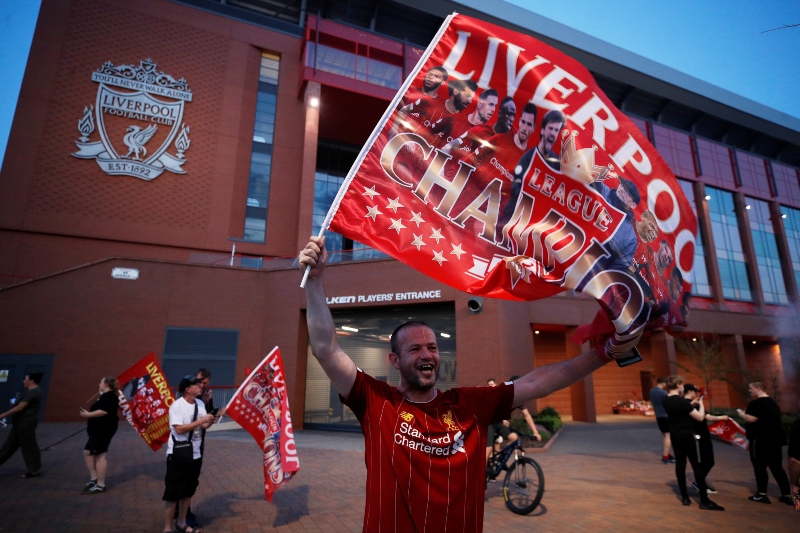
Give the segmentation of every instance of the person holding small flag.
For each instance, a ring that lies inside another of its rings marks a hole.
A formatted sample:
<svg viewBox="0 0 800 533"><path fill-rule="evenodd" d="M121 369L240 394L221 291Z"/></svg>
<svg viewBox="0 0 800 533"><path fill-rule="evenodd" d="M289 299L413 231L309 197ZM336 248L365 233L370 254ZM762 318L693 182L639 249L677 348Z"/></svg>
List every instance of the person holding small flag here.
<svg viewBox="0 0 800 533"><path fill-rule="evenodd" d="M105 484L107 468L107 453L110 443L118 428L118 416L119 400L118 396L119 384L115 376L104 376L98 384L100 395L97 401L93 403L88 411L82 408L80 410L80 416L87 419L87 433L89 438L85 447L83 455L90 475L90 480L86 484L83 490L83 494L99 494L105 492Z"/></svg>

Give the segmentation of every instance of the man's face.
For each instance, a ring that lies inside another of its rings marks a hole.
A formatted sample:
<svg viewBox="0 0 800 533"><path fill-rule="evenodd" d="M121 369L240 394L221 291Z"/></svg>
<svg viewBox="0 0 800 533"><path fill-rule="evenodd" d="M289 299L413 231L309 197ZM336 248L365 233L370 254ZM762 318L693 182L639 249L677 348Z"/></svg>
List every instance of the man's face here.
<svg viewBox="0 0 800 533"><path fill-rule="evenodd" d="M517 132L518 139L521 143L525 143L528 139L534 130L535 126L535 116L531 113L525 113L523 112L520 119L518 133Z"/></svg>
<svg viewBox="0 0 800 533"><path fill-rule="evenodd" d="M430 390L437 382L440 359L435 334L429 327L421 326L412 326L401 330L398 337L399 354L390 354L391 363L400 371L401 380L406 382L409 387L421 391Z"/></svg>
<svg viewBox="0 0 800 533"><path fill-rule="evenodd" d="M472 102L475 95L474 91L467 87L462 90L453 90L453 104L457 111L462 111L468 107Z"/></svg>
<svg viewBox="0 0 800 533"><path fill-rule="evenodd" d="M644 242L652 242L657 238L658 234L658 230L656 222L648 217L643 217L638 227L640 236Z"/></svg>
<svg viewBox="0 0 800 533"><path fill-rule="evenodd" d="M197 379L202 380L198 383L199 387L200 385L201 391L203 391L207 388L210 381L210 377L205 377L204 378L202 374L197 374L196 377Z"/></svg>
<svg viewBox="0 0 800 533"><path fill-rule="evenodd" d="M563 122L559 122L557 123L551 122L541 129L540 151L546 154L550 153L559 133L563 126Z"/></svg>
<svg viewBox="0 0 800 533"><path fill-rule="evenodd" d="M757 398L760 391L757 387L750 385L748 388L749 393L753 398Z"/></svg>
<svg viewBox="0 0 800 533"><path fill-rule="evenodd" d="M516 106L512 99L501 105L498 111L498 119L494 129L498 133L505 133L509 131L513 125L516 113Z"/></svg>
<svg viewBox="0 0 800 533"><path fill-rule="evenodd" d="M423 91L430 92L436 89L443 83L444 77L442 72L438 70L429 70L425 76L423 80Z"/></svg>
<svg viewBox="0 0 800 533"><path fill-rule="evenodd" d="M621 184L616 188L616 194L620 201L629 209L635 209L636 205L632 197L628 191L625 185Z"/></svg>
<svg viewBox="0 0 800 533"><path fill-rule="evenodd" d="M694 390L690 391L686 391L685 393L685 397L690 400L690 401L695 399L697 396L697 395L696 391L692 391Z"/></svg>
<svg viewBox="0 0 800 533"><path fill-rule="evenodd" d="M202 385L199 383L195 383L197 384L193 384L186 388L186 392L187 392L193 396L198 396L202 394L203 390Z"/></svg>
<svg viewBox="0 0 800 533"><path fill-rule="evenodd" d="M682 285L680 281L677 276L671 276L669 283L669 289L670 297L674 303L677 301L680 295L682 289Z"/></svg>
<svg viewBox="0 0 800 533"><path fill-rule="evenodd" d="M495 381L493 380L490 380L486 382L489 387L496 387L497 385Z"/></svg>
<svg viewBox="0 0 800 533"><path fill-rule="evenodd" d="M666 268L671 264L673 260L673 256L672 251L668 243L662 242L657 253L657 257L658 267L662 270Z"/></svg>
<svg viewBox="0 0 800 533"><path fill-rule="evenodd" d="M497 96L490 95L484 99L479 99L477 107L477 111L479 119L483 123L488 122L494 114L497 106L498 100Z"/></svg>
<svg viewBox="0 0 800 533"><path fill-rule="evenodd" d="M33 384L33 380L30 379L29 375L25 375L23 381L23 386L26 388L31 388L29 387Z"/></svg>

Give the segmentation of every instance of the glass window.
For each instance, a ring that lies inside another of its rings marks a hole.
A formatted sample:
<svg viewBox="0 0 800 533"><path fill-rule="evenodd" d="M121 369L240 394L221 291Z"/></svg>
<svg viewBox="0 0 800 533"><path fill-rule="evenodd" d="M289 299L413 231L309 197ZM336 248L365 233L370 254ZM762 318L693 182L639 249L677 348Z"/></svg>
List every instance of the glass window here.
<svg viewBox="0 0 800 533"><path fill-rule="evenodd" d="M357 157L360 150L358 146L330 141L321 140L318 146L312 230L312 235L318 235L329 209L333 202L346 176ZM326 247L330 254L329 261L334 262L386 258L390 257L385 254L365 245L328 230L326 234Z"/></svg>
<svg viewBox="0 0 800 533"><path fill-rule="evenodd" d="M739 300L752 300L751 289L747 273L746 260L743 251L739 231L734 201L732 193L711 187L706 187L708 205L724 298Z"/></svg>
<svg viewBox="0 0 800 533"><path fill-rule="evenodd" d="M696 142L702 178L704 182L712 185L734 189L736 186L736 182L734 176L734 168L730 150L728 147L697 137Z"/></svg>
<svg viewBox="0 0 800 533"><path fill-rule="evenodd" d="M654 144L658 152L668 164L675 175L687 178L695 178L696 175L693 150L692 149L692 140L689 134L668 128L657 124L653 124Z"/></svg>
<svg viewBox="0 0 800 533"><path fill-rule="evenodd" d="M321 44L317 47L315 42L306 42L306 66L315 68L319 70L389 88L394 89L399 89L403 81L403 67L374 59L356 55L356 54Z"/></svg>
<svg viewBox="0 0 800 533"><path fill-rule="evenodd" d="M399 385L399 372L389 364L387 355L390 351L390 336L394 329L403 322L410 320L424 321L434 330L439 349L440 363L437 387L443 391L456 386L456 347L455 314L453 303L443 304L350 309L331 309L336 329L338 344L351 358L358 367L374 378L394 386ZM359 424L354 414L339 401L338 393L312 354L309 345L307 357L304 427L309 428L346 429L359 430Z"/></svg>
<svg viewBox="0 0 800 533"><path fill-rule="evenodd" d="M244 233L244 241L265 243L271 167L271 161L277 98L277 87L279 64L279 57L268 53L262 53L256 109L249 182Z"/></svg>
<svg viewBox="0 0 800 533"><path fill-rule="evenodd" d="M746 202L747 211L756 257L756 261L764 299L768 303L784 304L789 302L785 286L778 253L776 239L770 215L769 207L767 202L747 197Z"/></svg>
<svg viewBox="0 0 800 533"><path fill-rule="evenodd" d="M791 256L791 260L795 278L797 282L798 287L800 287L800 210L787 207L781 205L781 211L786 235Z"/></svg>
<svg viewBox="0 0 800 533"><path fill-rule="evenodd" d="M712 293L709 281L705 260L704 244L698 226L698 231L696 235L694 261L690 280L686 280L692 284L692 292L694 295L710 297ZM697 217L697 212L695 200L694 190L691 182L679 179L679 183L695 214Z"/></svg>

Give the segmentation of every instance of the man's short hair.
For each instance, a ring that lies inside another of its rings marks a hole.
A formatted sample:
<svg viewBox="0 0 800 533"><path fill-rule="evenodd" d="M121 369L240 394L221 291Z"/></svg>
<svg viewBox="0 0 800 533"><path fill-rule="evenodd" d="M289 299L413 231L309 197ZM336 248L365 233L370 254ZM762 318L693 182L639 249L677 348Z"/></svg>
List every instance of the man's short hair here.
<svg viewBox="0 0 800 533"><path fill-rule="evenodd" d="M757 389L763 392L766 392L766 388L764 384L761 382L753 382L749 384L749 386Z"/></svg>
<svg viewBox="0 0 800 533"><path fill-rule="evenodd" d="M657 378L656 383L659 384L663 383L667 383L667 378L662 376Z"/></svg>
<svg viewBox="0 0 800 533"><path fill-rule="evenodd" d="M430 71L427 72L434 71L438 71L442 73L443 79L443 80L447 80L449 76L448 72L444 67L440 66L435 66L428 70Z"/></svg>
<svg viewBox="0 0 800 533"><path fill-rule="evenodd" d="M667 378L666 385L667 390L678 390L684 381L684 377L677 375L672 375Z"/></svg>
<svg viewBox="0 0 800 533"><path fill-rule="evenodd" d="M39 385L43 377L43 373L42 372L34 371L36 372L31 372L27 374L28 378L36 384Z"/></svg>
<svg viewBox="0 0 800 533"><path fill-rule="evenodd" d="M390 340L390 346L391 352L399 355L400 348L397 340L400 333L403 330L410 327L423 326L432 329L428 324L422 321L412 320L401 324L395 329L391 335Z"/></svg>
<svg viewBox="0 0 800 533"><path fill-rule="evenodd" d="M202 376L202 379L206 379L206 378L210 379L211 375L211 374L210 370L204 367L200 367L195 373L195 376L199 375Z"/></svg>
<svg viewBox="0 0 800 533"><path fill-rule="evenodd" d="M502 106L508 103L509 102L513 102L513 98L510 96L506 96L500 101L499 106Z"/></svg>
<svg viewBox="0 0 800 533"><path fill-rule="evenodd" d="M491 378L487 379L487 385L489 382L493 382L497 383L497 382L494 378Z"/></svg>
<svg viewBox="0 0 800 533"><path fill-rule="evenodd" d="M453 79L448 82L448 93L451 97L453 95L454 91L458 90L459 92L463 91L467 88L471 89L473 92L477 91L478 87L477 83L473 80L465 80Z"/></svg>
<svg viewBox="0 0 800 533"><path fill-rule="evenodd" d="M484 91L479 95L479 99L481 100L485 100L490 97L492 96L499 97L498 93L495 89L491 89L491 88Z"/></svg>
<svg viewBox="0 0 800 533"><path fill-rule="evenodd" d="M638 205L641 199L641 196L633 181L620 176L619 181L620 185L624 186L625 189L631 197L635 204Z"/></svg>
<svg viewBox="0 0 800 533"><path fill-rule="evenodd" d="M532 114L534 117L534 122L537 115L537 107L533 104L529 102L523 107L522 113Z"/></svg>
<svg viewBox="0 0 800 533"><path fill-rule="evenodd" d="M544 116L542 120L541 129L544 129L548 124L553 123L565 123L565 116L561 111L557 110L549 110Z"/></svg>

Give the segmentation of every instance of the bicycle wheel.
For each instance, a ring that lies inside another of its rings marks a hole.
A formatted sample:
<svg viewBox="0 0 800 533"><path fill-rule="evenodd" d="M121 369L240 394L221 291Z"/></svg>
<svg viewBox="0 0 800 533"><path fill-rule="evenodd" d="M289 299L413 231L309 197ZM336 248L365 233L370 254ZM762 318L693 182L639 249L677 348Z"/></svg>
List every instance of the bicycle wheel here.
<svg viewBox="0 0 800 533"><path fill-rule="evenodd" d="M530 457L519 457L508 469L503 486L503 493L505 502L508 509L517 514L526 515L533 511L540 502L544 492L544 476L539 464Z"/></svg>

